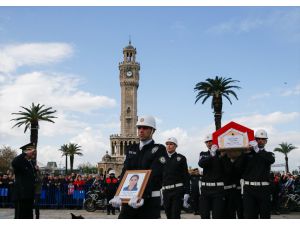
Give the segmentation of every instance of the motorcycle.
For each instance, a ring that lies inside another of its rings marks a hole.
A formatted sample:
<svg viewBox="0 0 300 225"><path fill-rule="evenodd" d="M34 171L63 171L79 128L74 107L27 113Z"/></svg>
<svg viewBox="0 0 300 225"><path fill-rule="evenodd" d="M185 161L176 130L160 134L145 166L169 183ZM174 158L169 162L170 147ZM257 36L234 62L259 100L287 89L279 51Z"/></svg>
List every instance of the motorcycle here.
<svg viewBox="0 0 300 225"><path fill-rule="evenodd" d="M105 194L103 190L91 190L86 193L86 197L83 202L84 209L88 211L89 212L93 212L97 209L101 209L103 210L105 209L107 204L107 200Z"/></svg>

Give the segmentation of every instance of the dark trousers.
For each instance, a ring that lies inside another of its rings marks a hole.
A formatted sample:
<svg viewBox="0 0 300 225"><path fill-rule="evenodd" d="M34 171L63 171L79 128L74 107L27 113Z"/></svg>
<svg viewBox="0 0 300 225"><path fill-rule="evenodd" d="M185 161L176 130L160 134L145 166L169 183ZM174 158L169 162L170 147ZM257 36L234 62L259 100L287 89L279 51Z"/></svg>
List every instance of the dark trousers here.
<svg viewBox="0 0 300 225"><path fill-rule="evenodd" d="M223 191L205 191L202 187L201 191L200 200L200 214L202 219L210 219L210 211L212 211L212 218L215 219L220 219L224 218L225 197Z"/></svg>
<svg viewBox="0 0 300 225"><path fill-rule="evenodd" d="M15 202L15 219L33 219L33 207L34 199L23 199Z"/></svg>
<svg viewBox="0 0 300 225"><path fill-rule="evenodd" d="M36 195L35 193L34 203L35 215L36 219L39 219L40 217L40 195L42 194L38 193Z"/></svg>
<svg viewBox="0 0 300 225"><path fill-rule="evenodd" d="M271 192L269 187L267 186L259 187L261 186L245 186L244 189L243 201L244 211L244 217L247 219L255 219L259 218L264 219L270 219L271 215Z"/></svg>
<svg viewBox="0 0 300 225"><path fill-rule="evenodd" d="M182 188L180 187L181 188L176 188L168 190L164 190L163 193L163 199L165 212L168 219L180 219L181 210L183 203L183 199L184 193Z"/></svg>
<svg viewBox="0 0 300 225"><path fill-rule="evenodd" d="M198 188L195 190L192 189L191 194L191 206L194 212L195 213L199 213L199 188Z"/></svg>
<svg viewBox="0 0 300 225"><path fill-rule="evenodd" d="M236 217L240 219L244 218L243 217L243 205L241 193L241 190L234 188L226 190L225 191L225 203L224 218L229 219L235 219Z"/></svg>
<svg viewBox="0 0 300 225"><path fill-rule="evenodd" d="M139 208L135 209L129 206L127 205L129 204L123 204L121 210L121 211L118 217L120 219L158 219L161 217L160 214L160 204L161 202L160 197L152 197L148 199L145 199L144 201L144 205Z"/></svg>

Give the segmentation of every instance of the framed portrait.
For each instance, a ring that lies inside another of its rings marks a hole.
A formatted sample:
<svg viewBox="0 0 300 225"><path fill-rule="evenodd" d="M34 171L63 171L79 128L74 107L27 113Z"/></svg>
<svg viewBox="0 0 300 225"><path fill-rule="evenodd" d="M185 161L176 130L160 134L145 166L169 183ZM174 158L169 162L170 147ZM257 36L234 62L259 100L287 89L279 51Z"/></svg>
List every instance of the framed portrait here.
<svg viewBox="0 0 300 225"><path fill-rule="evenodd" d="M151 170L127 170L124 175L119 186L115 195L120 197L123 203L128 203L131 198L135 196L142 198L144 191L150 176L151 172Z"/></svg>

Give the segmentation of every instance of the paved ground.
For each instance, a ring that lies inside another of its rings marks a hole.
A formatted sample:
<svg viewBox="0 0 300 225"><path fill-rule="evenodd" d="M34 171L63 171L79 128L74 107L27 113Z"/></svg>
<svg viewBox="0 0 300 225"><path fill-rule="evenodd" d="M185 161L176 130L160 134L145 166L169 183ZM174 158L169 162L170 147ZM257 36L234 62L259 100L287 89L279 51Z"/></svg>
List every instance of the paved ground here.
<svg viewBox="0 0 300 225"><path fill-rule="evenodd" d="M106 215L106 213L102 210L98 210L94 212L88 212L84 210L49 210L44 209L40 212L42 220L43 219L69 219L71 218L70 214L71 212L76 215L81 215L87 219L116 219L118 215ZM300 219L300 212L295 212L288 214L276 215L272 215L272 219ZM0 209L0 219L13 219L14 215L14 210L12 209ZM188 214L183 212L181 216L184 219L198 219L201 217L198 215ZM162 210L162 218L166 218L166 217Z"/></svg>

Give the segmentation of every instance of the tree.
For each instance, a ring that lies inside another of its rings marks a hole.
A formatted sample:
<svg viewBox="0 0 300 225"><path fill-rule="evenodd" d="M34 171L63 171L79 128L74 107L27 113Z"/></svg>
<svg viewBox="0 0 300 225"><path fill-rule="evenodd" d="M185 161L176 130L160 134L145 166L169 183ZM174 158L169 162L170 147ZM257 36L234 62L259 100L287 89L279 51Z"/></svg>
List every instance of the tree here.
<svg viewBox="0 0 300 225"><path fill-rule="evenodd" d="M83 154L79 151L82 151L81 146L80 146L77 144L73 143L69 143L68 148L68 154L70 158L70 164L71 174L73 170L74 156L77 155L82 156Z"/></svg>
<svg viewBox="0 0 300 225"><path fill-rule="evenodd" d="M25 125L24 134L30 127L30 142L34 143L36 147L38 142L38 137L39 121L45 121L54 123L55 122L51 119L58 118L52 115L52 114L56 112L56 110L52 110L52 107L44 108L44 105L37 104L36 106L33 102L29 109L27 108L22 106L20 107L24 109L24 111L20 111L16 113L12 113L12 115L16 115L20 116L11 120L17 122L13 127L13 128L17 126L18 127Z"/></svg>
<svg viewBox="0 0 300 225"><path fill-rule="evenodd" d="M67 144L63 144L59 150L60 151L62 152L62 156L63 156L67 157L65 159L65 173L67 176L68 161L68 155L69 155L68 151L69 149Z"/></svg>
<svg viewBox="0 0 300 225"><path fill-rule="evenodd" d="M292 145L293 144L289 144L286 142L281 142L283 143L279 144L280 148L276 148L275 147L274 152L279 152L285 155L285 169L287 173L289 172L288 157L288 153L289 153L293 150L298 148Z"/></svg>
<svg viewBox="0 0 300 225"><path fill-rule="evenodd" d="M97 169L98 171L97 167L92 165L91 163L87 162L88 163L83 163L78 166L78 168L82 173L87 174L93 174L97 173Z"/></svg>
<svg viewBox="0 0 300 225"><path fill-rule="evenodd" d="M235 85L231 85L232 83L239 82L238 80L232 80L232 78L225 78L216 76L215 79L208 78L205 82L200 82L195 85L194 90L196 92L198 92L196 97L195 104L202 98L203 98L202 104L204 104L208 98L212 97L212 99L211 108L214 109L215 126L217 130L221 128L222 111L223 103L222 97L224 97L232 104L231 100L229 96L232 95L238 100L238 98L236 94L232 89L240 89L241 87Z"/></svg>
<svg viewBox="0 0 300 225"><path fill-rule="evenodd" d="M7 170L11 169L11 163L13 159L17 156L17 151L12 149L10 148L12 147L4 146L1 148L0 149L0 172L6 173Z"/></svg>

